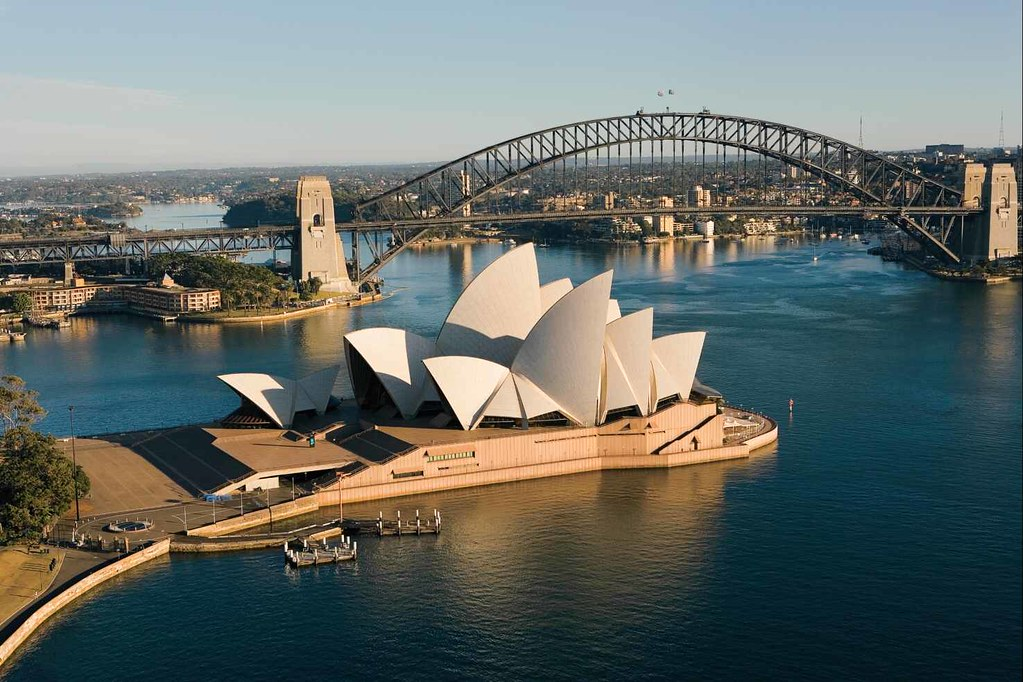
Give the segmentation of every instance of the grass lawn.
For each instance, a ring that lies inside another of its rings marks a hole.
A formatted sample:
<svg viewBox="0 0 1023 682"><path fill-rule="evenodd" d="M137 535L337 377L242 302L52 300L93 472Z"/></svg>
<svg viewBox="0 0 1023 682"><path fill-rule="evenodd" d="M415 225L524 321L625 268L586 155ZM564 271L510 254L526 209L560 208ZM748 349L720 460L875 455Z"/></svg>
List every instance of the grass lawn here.
<svg viewBox="0 0 1023 682"><path fill-rule="evenodd" d="M47 589L60 570L64 554L62 550L51 547L48 554L29 553L26 546L0 548L0 622L1 624ZM53 571L48 570L52 559L58 559Z"/></svg>

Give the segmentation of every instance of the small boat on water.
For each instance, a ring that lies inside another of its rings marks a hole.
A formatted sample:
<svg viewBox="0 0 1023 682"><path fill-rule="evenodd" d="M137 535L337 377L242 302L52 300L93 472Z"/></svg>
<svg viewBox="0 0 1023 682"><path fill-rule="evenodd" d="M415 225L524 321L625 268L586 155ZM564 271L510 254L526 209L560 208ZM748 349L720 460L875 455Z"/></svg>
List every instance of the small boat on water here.
<svg viewBox="0 0 1023 682"><path fill-rule="evenodd" d="M514 246L516 245L516 241L511 238L507 238L509 239L505 239L503 243L508 246Z"/></svg>
<svg viewBox="0 0 1023 682"><path fill-rule="evenodd" d="M67 328L71 326L71 322L65 317L58 318L54 317L38 316L31 316L26 319L27 323L32 326L44 328L51 328L56 329Z"/></svg>
<svg viewBox="0 0 1023 682"><path fill-rule="evenodd" d="M15 331L8 328L0 329L0 341L4 341L15 342L24 341L26 334L23 332Z"/></svg>
<svg viewBox="0 0 1023 682"><path fill-rule="evenodd" d="M642 242L645 244L649 244L656 243L659 241L657 237L649 236L643 238Z"/></svg>
<svg viewBox="0 0 1023 682"><path fill-rule="evenodd" d="M871 240L867 238L863 238L860 240L861 244L868 245L871 243Z"/></svg>

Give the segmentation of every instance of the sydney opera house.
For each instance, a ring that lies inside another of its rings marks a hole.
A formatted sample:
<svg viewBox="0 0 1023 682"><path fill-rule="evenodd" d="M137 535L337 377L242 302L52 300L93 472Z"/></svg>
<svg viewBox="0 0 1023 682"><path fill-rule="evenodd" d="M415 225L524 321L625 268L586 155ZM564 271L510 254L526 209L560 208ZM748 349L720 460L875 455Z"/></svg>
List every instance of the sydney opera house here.
<svg viewBox="0 0 1023 682"><path fill-rule="evenodd" d="M525 428L550 425L593 427L625 416L644 417L671 403L689 400L706 333L688 332L653 339L653 311L649 308L622 316L616 301L610 298L612 272L606 272L576 287L566 278L540 285L532 243L508 252L479 274L460 295L434 341L401 329L372 328L345 335L344 353L357 401L363 409L400 414L405 419L435 413L434 426L447 426L449 420L465 431L484 427Z"/></svg>
<svg viewBox="0 0 1023 682"><path fill-rule="evenodd" d="M434 340L398 328L371 328L351 332L343 338L343 354L354 398L340 401L332 395L339 365L296 380L262 374L236 374L219 377L241 398L241 407L222 421L221 427L249 427L248 436L230 428L208 429L213 445L240 465L225 484L207 492L273 487L281 476L317 477L324 504L341 494L346 502L602 469L673 466L744 457L777 439L777 426L768 417L728 407L721 396L695 378L706 335L699 330L653 337L653 311L650 307L623 315L611 295L612 273L608 271L576 286L566 278L541 284L533 246L527 243L504 254L476 276L456 301ZM316 447L294 447L307 441Z"/></svg>

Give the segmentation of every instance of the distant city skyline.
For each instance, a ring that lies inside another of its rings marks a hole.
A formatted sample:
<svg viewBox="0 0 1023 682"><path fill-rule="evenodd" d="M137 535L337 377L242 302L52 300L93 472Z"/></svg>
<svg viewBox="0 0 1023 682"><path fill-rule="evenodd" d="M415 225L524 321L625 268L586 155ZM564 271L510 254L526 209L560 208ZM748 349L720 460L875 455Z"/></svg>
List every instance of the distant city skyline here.
<svg viewBox="0 0 1023 682"><path fill-rule="evenodd" d="M208 3L186 0L177 3L53 2L42 5L21 0L0 0L0 176L260 166L351 165L445 161L507 138L550 126L639 110L716 111L788 123L856 143L862 115L864 146L883 150L913 149L940 142L995 147L1003 114L1006 147L1021 144L1021 7L1018 1L995 0L981 4L869 0L846 6L801 1L767 5L752 3L565 3L555 7L527 1L503 8L460 2L428 7L401 1L382 7L310 2L298 8L265 1Z"/></svg>

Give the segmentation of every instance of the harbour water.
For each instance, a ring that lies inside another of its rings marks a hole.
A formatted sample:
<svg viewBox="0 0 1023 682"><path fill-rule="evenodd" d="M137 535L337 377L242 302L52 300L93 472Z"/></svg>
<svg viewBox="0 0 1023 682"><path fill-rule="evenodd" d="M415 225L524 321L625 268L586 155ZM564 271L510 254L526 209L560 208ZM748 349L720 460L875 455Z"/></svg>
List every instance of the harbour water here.
<svg viewBox="0 0 1023 682"><path fill-rule="evenodd" d="M1023 297L1019 283L986 287L941 282L868 256L862 245L828 242L813 263L809 245L769 239L650 245L621 248L552 246L538 251L542 279L582 279L614 267L616 296L625 312L653 305L658 334L697 329L709 331L699 376L735 403L759 407L781 422L778 449L747 460L669 470L602 472L345 507L346 516L442 508L446 531L438 537L360 541L358 562L294 571L285 568L278 551L170 557L103 587L45 627L0 674L2 680L115 679L444 678L785 678L1018 679L1021 663L1021 455L1023 432ZM298 374L338 361L343 332L386 324L434 335L450 303L470 277L508 247L490 245L411 249L386 268L387 284L401 290L386 302L275 325L235 327L158 324L130 317L77 318L69 331L32 330L29 342L0 349L3 372L23 375L50 413L42 428L65 434L68 403L74 403L78 431L98 433L211 420L232 410L237 399L213 377L230 370Z"/></svg>
<svg viewBox="0 0 1023 682"><path fill-rule="evenodd" d="M144 212L138 216L115 219L114 222L125 222L129 227L145 231L156 230L189 229L215 229L221 227L221 221L226 211L224 207L215 204L203 203L152 203L139 205Z"/></svg>

